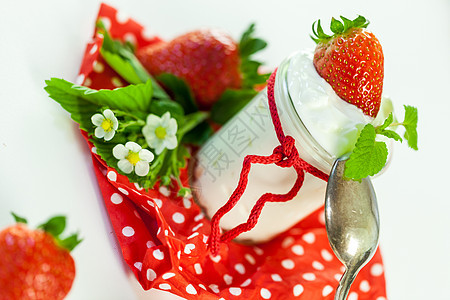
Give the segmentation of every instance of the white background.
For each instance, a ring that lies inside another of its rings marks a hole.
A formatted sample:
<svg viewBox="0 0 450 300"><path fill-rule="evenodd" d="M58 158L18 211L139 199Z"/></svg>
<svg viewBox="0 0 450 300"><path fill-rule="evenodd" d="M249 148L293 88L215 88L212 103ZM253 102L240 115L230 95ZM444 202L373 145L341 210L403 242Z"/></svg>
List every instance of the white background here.
<svg viewBox="0 0 450 300"><path fill-rule="evenodd" d="M385 75L384 92L394 100L397 111L401 113L403 103L417 106L419 110L419 151L415 152L402 145L396 145L394 158L387 172L374 181L379 201L382 225L381 247L384 258L389 300L450 299L450 247L449 144L450 29L450 0L410 1L299 1L264 1L260 0L196 1L117 1L109 3L166 39L202 26L225 28L235 39L254 20L257 24L258 33L269 42L269 47L260 56L272 69L294 50L314 47L309 37L312 22L319 18L325 20L342 15L352 18L361 13L371 21L370 28L381 41L385 56ZM126 268L121 259L112 229L106 215L91 164L89 150L67 113L47 96L43 89L45 79L59 77L75 81L86 43L90 40L99 6L99 1L13 1L1 0L0 11L0 228L13 222L8 212L13 211L28 217L32 224L37 224L48 216L62 213L69 216L69 230L79 230L85 241L73 251L77 269L77 276L68 299L137 299ZM163 299L160 292L149 292L149 299Z"/></svg>

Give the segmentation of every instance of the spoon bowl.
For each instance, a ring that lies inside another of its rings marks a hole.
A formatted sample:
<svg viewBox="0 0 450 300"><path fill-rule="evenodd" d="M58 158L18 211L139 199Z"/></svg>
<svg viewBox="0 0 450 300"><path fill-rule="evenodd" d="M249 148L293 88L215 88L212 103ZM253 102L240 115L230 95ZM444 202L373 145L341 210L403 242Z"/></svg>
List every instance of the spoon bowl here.
<svg viewBox="0 0 450 300"><path fill-rule="evenodd" d="M341 279L338 287L336 291L335 300L342 300L346 299L351 285L361 269L373 256L378 245L380 224L379 226L379 216L376 196L371 181L369 177L362 179L361 182L344 179L344 168L347 157L341 157L336 160L332 168L326 190L325 205L325 214L326 228L329 242L333 251L337 257L344 265L346 269Z"/></svg>

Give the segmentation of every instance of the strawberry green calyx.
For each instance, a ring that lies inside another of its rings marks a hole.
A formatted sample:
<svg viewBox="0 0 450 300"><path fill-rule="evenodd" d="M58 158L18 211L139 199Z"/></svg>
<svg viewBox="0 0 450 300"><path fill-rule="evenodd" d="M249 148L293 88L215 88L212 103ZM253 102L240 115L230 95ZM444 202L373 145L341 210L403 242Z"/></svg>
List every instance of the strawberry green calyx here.
<svg viewBox="0 0 450 300"><path fill-rule="evenodd" d="M48 233L54 237L58 245L68 250L68 251L72 251L82 240L78 238L78 234L76 233L64 238L59 237L64 232L66 225L66 216L56 216L51 218L46 222L38 226L38 228L43 230Z"/></svg>
<svg viewBox="0 0 450 300"><path fill-rule="evenodd" d="M28 223L26 219L20 216L19 216L13 212L11 212L11 214L17 223L27 224Z"/></svg>
<svg viewBox="0 0 450 300"><path fill-rule="evenodd" d="M38 228L44 231L54 237L57 244L63 248L67 249L70 253L82 240L78 238L78 234L73 234L67 237L63 238L60 237L64 230L66 225L66 216L56 216L51 218L46 222L38 226ZM24 218L12 212L11 213L17 223L22 224L27 224L27 220Z"/></svg>
<svg viewBox="0 0 450 300"><path fill-rule="evenodd" d="M267 42L259 38L254 37L255 29L255 25L253 22L246 31L242 35L238 45L240 60L241 58L241 64L240 68L242 75L243 82L242 83L242 89L253 89L255 85L262 84L266 82L270 74L260 74L258 70L262 63L253 59L252 56L256 53L262 50L267 46Z"/></svg>
<svg viewBox="0 0 450 300"><path fill-rule="evenodd" d="M320 20L315 21L312 26L312 29L314 36L311 35L311 37L317 44L322 43L326 43L331 39L341 35L345 34L351 30L357 28L366 28L370 23L364 16L359 15L358 17L353 20L348 19L342 16L340 16L343 22L340 21L334 18L332 18L330 25L330 29L333 33L333 35L329 35L325 33L322 28Z"/></svg>

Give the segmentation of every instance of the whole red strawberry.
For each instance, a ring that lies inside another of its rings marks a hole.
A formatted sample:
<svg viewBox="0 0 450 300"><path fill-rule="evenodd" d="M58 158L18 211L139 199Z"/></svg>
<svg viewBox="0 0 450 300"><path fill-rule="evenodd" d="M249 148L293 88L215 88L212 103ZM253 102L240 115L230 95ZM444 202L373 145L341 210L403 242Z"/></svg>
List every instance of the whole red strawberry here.
<svg viewBox="0 0 450 300"><path fill-rule="evenodd" d="M248 95L250 90L254 90L255 85L267 82L268 74L257 73L261 63L250 58L253 54L265 48L267 44L264 40L254 37L255 25L251 24L249 28L244 32L239 42L235 42L230 36L219 30L206 29L190 32L176 38L169 42L161 42L157 44L153 44L138 50L136 54L138 58L150 74L157 76L163 73L169 73L184 80L189 86L200 109L209 109L219 100L229 103L230 94L224 95L225 90L241 91L244 95Z"/></svg>
<svg viewBox="0 0 450 300"><path fill-rule="evenodd" d="M19 223L0 231L0 300L25 299L63 299L70 290L75 276L75 263L69 252L80 242L75 234L63 240L58 239L65 226L65 217L59 216L53 218L35 230L30 229L25 225L26 220L14 215Z"/></svg>
<svg viewBox="0 0 450 300"><path fill-rule="evenodd" d="M190 32L176 38L168 43L163 42L142 49L137 52L138 57L146 69L153 75L157 75L163 73L170 73L176 76L184 79L191 88L198 105L203 108L207 108L211 106L213 102L219 98L226 88L240 88L242 80L239 70L240 62L238 47L232 38L223 32L216 30L203 29Z"/></svg>
<svg viewBox="0 0 450 300"><path fill-rule="evenodd" d="M384 58L381 45L376 37L365 29L369 23L364 17L360 16L352 21L341 16L342 22L332 18L330 29L334 34L331 36L324 33L319 20L317 23L317 30L313 24L313 30L315 37L312 37L317 44L314 55L314 65L319 75L328 82L339 97L348 102L357 106L367 115L372 117L376 117L380 107L383 84L384 70Z"/></svg>

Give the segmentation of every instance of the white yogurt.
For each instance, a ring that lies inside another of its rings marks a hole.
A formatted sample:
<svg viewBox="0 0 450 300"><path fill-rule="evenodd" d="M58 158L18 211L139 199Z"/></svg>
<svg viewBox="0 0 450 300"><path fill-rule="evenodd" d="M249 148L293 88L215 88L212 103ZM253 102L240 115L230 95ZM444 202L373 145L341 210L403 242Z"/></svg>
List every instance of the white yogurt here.
<svg viewBox="0 0 450 300"><path fill-rule="evenodd" d="M297 113L310 133L325 150L334 157L339 157L351 151L353 148L359 135L360 130L368 123L376 121L369 116L365 115L359 108L342 100L335 92L332 88L317 72L313 64L313 51L295 53L291 58L288 71L288 87L291 98ZM382 98L382 108L377 116L376 120L384 121L392 110L392 103L388 98Z"/></svg>
<svg viewBox="0 0 450 300"><path fill-rule="evenodd" d="M383 122L364 115L361 110L339 98L326 81L321 78L314 69L311 53L299 52L280 65L275 85L275 97L280 118L285 134L293 136L301 158L328 174L335 158L351 150L362 127L369 122ZM270 155L278 143L268 107L267 93L264 89L242 110L215 134L201 149L196 156L196 163L191 182L194 197L209 218L227 202L238 183L243 161L246 155ZM241 234L237 239L254 242L264 242L291 227L324 204L326 182L307 173L302 187L296 198L284 203L267 203L262 212L256 226L251 231ZM235 207L221 219L220 225L223 229L228 230L242 223L246 222L252 208L260 196L265 193L287 193L297 178L294 169L283 169L274 165L253 165L250 173L246 191ZM383 100L383 114L388 115L392 109L391 100Z"/></svg>

